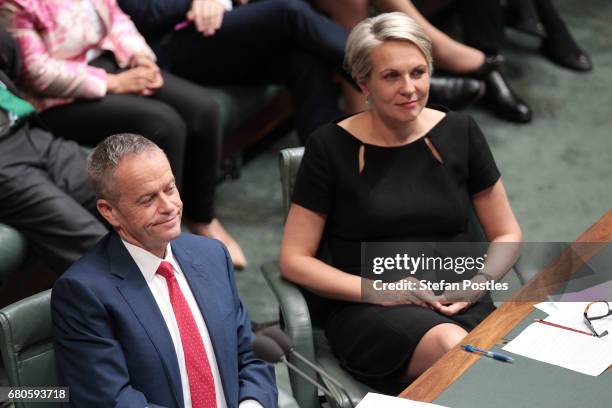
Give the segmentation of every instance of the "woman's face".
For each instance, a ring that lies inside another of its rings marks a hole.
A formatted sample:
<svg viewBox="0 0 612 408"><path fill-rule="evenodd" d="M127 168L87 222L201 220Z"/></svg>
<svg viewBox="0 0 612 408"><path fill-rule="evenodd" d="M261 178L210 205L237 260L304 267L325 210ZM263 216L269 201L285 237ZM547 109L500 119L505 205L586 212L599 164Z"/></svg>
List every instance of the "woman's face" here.
<svg viewBox="0 0 612 408"><path fill-rule="evenodd" d="M371 102L371 109L375 110L383 120L389 120L399 122L409 122L415 120L426 105L428 97L430 76L426 59L419 49L409 41L388 41L372 49L370 53L372 64L372 70L368 79L359 84L365 95L369 97Z"/></svg>

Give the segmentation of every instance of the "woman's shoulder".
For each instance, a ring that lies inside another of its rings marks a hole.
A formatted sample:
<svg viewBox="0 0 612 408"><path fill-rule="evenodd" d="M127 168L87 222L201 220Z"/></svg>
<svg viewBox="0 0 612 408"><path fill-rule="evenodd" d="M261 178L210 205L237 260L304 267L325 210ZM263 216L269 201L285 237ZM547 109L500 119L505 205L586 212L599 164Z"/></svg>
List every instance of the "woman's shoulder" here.
<svg viewBox="0 0 612 408"><path fill-rule="evenodd" d="M307 149L311 145L315 145L320 148L330 148L335 149L339 148L348 141L350 141L350 138L346 137L347 130L338 124L347 119L343 117L335 121L327 123L321 126L311 134L308 138L306 145Z"/></svg>
<svg viewBox="0 0 612 408"><path fill-rule="evenodd" d="M438 122L447 121L456 124L467 123L471 120L473 120L472 116L467 113L458 111L451 110L443 106L439 105L429 105L423 111L428 113L431 118L437 119Z"/></svg>
<svg viewBox="0 0 612 408"><path fill-rule="evenodd" d="M442 111L437 107L435 108L427 108L429 119L432 123L430 130L430 136L441 138L453 138L455 139L469 135L471 126L476 123L470 114L448 110Z"/></svg>

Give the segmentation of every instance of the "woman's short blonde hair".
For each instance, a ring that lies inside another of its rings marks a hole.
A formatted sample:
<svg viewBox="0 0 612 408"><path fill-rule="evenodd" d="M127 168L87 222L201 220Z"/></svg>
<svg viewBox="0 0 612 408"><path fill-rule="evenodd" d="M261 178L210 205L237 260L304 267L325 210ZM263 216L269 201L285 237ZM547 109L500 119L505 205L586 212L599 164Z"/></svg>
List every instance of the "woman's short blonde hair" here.
<svg viewBox="0 0 612 408"><path fill-rule="evenodd" d="M370 75L372 68L372 63L370 59L370 53L373 48L387 41L409 41L419 49L426 59L430 74L433 69L432 48L430 39L420 25L407 15L401 12L392 12L365 19L353 28L348 38L345 51L345 68L350 72L352 77L358 82L366 80Z"/></svg>

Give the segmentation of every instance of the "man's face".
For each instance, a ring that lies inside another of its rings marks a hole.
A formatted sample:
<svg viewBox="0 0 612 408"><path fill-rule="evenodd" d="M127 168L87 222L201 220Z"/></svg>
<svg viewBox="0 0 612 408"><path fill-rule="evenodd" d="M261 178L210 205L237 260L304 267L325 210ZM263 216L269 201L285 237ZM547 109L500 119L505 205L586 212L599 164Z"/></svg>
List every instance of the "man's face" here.
<svg viewBox="0 0 612 408"><path fill-rule="evenodd" d="M115 170L114 176L109 179L109 189L115 192L113 200L100 199L97 204L100 212L116 230L122 239L147 250L163 258L167 243L179 236L180 232L182 209L182 204L169 163L164 154L156 149L150 149L142 153L124 156L119 163Z"/></svg>

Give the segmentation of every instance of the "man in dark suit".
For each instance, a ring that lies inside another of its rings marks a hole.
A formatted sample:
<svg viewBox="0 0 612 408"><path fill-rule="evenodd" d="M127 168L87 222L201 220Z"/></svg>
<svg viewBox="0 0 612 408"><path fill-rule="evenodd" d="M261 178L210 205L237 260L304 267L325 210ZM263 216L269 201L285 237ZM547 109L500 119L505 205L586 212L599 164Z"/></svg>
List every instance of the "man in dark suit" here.
<svg viewBox="0 0 612 408"><path fill-rule="evenodd" d="M277 397L273 367L255 357L251 349L252 334L249 318L237 294L231 260L225 248L218 241L180 233L182 203L168 162L163 152L152 142L141 136L124 134L110 137L97 146L90 159L88 171L98 195L97 208L115 230L63 274L54 285L51 302L56 356L60 377L69 388L72 405L79 407L189 407L199 408L220 407L276 407Z"/></svg>
<svg viewBox="0 0 612 408"><path fill-rule="evenodd" d="M305 0L272 0L256 1L240 0L233 2L229 0L119 0L118 4L131 18L156 53L160 67L182 77L203 85L234 85L285 84L292 95L296 128L302 141L318 127L339 117L341 113L338 106L336 85L331 81L331 71L347 76L342 68L347 32L328 18L317 12Z"/></svg>

